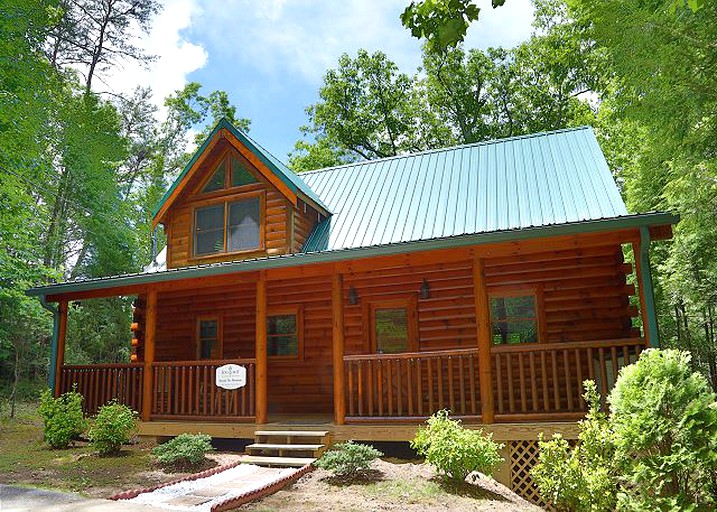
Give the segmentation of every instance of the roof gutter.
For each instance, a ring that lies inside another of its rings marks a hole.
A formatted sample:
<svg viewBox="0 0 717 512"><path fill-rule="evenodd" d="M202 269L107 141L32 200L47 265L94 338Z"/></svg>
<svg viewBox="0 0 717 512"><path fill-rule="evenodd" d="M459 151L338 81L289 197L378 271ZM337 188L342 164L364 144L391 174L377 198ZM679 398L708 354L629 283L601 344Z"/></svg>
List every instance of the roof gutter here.
<svg viewBox="0 0 717 512"><path fill-rule="evenodd" d="M275 256L243 261L222 263L202 267L173 269L150 274L139 274L58 284L34 288L27 291L29 296L43 296L132 285L139 285L185 279L220 275L239 272L343 261L354 259L469 246L493 243L510 242L539 238L587 233L673 224L679 221L679 217L668 213L650 213L616 218L577 222L573 223L457 236L419 241L401 242L376 246Z"/></svg>

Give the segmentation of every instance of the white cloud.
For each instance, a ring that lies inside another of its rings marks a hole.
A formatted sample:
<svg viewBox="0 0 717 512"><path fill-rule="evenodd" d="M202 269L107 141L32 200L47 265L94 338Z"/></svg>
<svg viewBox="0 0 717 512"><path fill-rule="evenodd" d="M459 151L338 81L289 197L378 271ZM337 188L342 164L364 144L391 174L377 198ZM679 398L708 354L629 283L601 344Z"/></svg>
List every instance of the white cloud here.
<svg viewBox="0 0 717 512"><path fill-rule="evenodd" d="M341 53L355 54L357 49L382 50L406 72L412 72L420 64L420 43L400 23L399 15L408 4L408 0L347 0L340 2L332 0L273 0L264 2L252 0L229 0L221 2L203 0L202 11L195 26L212 48L212 57L234 62L241 67L247 66L267 75L282 76L315 84L319 83L326 69L335 66ZM477 0L482 12L479 21L471 26L466 43L468 47L513 46L530 36L533 8L529 0L508 0L503 7L492 9L489 0Z"/></svg>
<svg viewBox="0 0 717 512"><path fill-rule="evenodd" d="M194 0L166 0L162 11L156 16L149 34L143 34L138 44L150 54L155 55L159 58L145 67L135 62L127 62L113 69L112 74L102 79L106 86L114 93L129 93L138 85L152 87L154 103L161 107L165 97L184 86L188 74L204 66L209 56L203 46L191 42L184 37L181 32L190 27L193 17L199 13L199 8Z"/></svg>

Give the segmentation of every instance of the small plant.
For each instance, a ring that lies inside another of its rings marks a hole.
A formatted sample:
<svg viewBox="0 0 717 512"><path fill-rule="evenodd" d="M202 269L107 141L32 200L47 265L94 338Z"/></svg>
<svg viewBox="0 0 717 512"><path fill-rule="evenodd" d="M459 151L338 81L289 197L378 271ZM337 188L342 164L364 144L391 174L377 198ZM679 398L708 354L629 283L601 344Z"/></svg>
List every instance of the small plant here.
<svg viewBox="0 0 717 512"><path fill-rule="evenodd" d="M184 433L174 438L167 442L156 447L152 450L152 454L160 465L180 469L187 469L199 466L205 459L205 454L213 449L211 445L211 436L204 434L194 434Z"/></svg>
<svg viewBox="0 0 717 512"><path fill-rule="evenodd" d="M579 444L572 448L560 434L553 435L552 439L545 441L541 433L539 440L539 463L532 469L531 474L543 497L559 511L592 512L615 510L617 494L616 482L615 449L612 433L605 414L600 410L600 397L593 381L584 381L584 397L589 409L585 420L579 423Z"/></svg>
<svg viewBox="0 0 717 512"><path fill-rule="evenodd" d="M456 481L463 481L471 473L475 471L490 475L497 464L503 460L499 453L504 445L493 442L491 434L485 436L481 430L464 429L459 420L450 419L447 409L437 412L427 420L427 427L419 429L411 445L422 456L446 478Z"/></svg>
<svg viewBox="0 0 717 512"><path fill-rule="evenodd" d="M92 426L87 434L92 446L101 454L106 455L115 454L119 452L122 445L128 442L137 431L137 413L127 406L118 402L113 400L100 408Z"/></svg>
<svg viewBox="0 0 717 512"><path fill-rule="evenodd" d="M84 432L87 426L82 409L83 396L73 390L63 394L55 399L48 388L41 394L38 412L44 421L44 440L53 448L67 448L72 440Z"/></svg>
<svg viewBox="0 0 717 512"><path fill-rule="evenodd" d="M349 441L347 442L338 444L331 450L323 454L323 456L314 463L315 466L329 471L336 476L341 477L355 476L367 470L373 461L383 455L383 453L369 445L361 444Z"/></svg>

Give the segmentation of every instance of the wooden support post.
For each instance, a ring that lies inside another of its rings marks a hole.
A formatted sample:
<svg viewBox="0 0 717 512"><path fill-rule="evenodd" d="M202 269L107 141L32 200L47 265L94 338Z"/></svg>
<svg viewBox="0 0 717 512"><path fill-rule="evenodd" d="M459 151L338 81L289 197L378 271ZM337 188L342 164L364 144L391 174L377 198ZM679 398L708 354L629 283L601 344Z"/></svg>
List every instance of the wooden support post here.
<svg viewBox="0 0 717 512"><path fill-rule="evenodd" d="M145 318L144 341L144 357L142 401L142 421L149 421L153 403L154 395L152 391L153 383L153 364L155 357L156 324L157 308L157 293L156 289L150 289L146 295Z"/></svg>
<svg viewBox="0 0 717 512"><path fill-rule="evenodd" d="M256 424L265 424L267 420L268 399L267 378L267 302L266 273L260 271L256 286L256 317L255 321L256 325L255 355L256 363Z"/></svg>
<svg viewBox="0 0 717 512"><path fill-rule="evenodd" d="M476 321L477 329L479 374L482 422L487 424L494 423L494 409L493 390L491 340L490 306L487 291L483 262L482 258L476 257L474 261L473 276Z"/></svg>
<svg viewBox="0 0 717 512"><path fill-rule="evenodd" d="M58 309L58 321L57 344L56 358L54 362L55 366L55 371L54 394L57 398L61 393L62 366L64 365L67 324L68 302L65 300L59 302Z"/></svg>
<svg viewBox="0 0 717 512"><path fill-rule="evenodd" d="M650 237L648 228L641 228L639 237L632 242L633 254L638 285L638 290L640 302L640 311L645 341L647 347L659 347L659 335L656 317L649 256Z"/></svg>
<svg viewBox="0 0 717 512"><path fill-rule="evenodd" d="M334 422L338 425L343 425L345 422L345 400L343 359L344 351L344 330L343 307L343 293L342 276L334 272L332 280L332 331L333 347L332 351L333 357L333 388L334 410Z"/></svg>

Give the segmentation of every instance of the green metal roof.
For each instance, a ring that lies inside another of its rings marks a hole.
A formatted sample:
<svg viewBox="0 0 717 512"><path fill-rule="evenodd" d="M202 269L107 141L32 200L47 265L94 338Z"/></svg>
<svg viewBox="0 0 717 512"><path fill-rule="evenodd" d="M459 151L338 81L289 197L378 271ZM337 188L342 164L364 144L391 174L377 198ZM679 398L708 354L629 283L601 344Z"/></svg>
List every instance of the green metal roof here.
<svg viewBox="0 0 717 512"><path fill-rule="evenodd" d="M293 192L299 195L302 199L328 214L330 211L322 201L304 181L268 151L247 135L233 126L226 118L222 118L218 123L204 142L195 153L192 158L164 195L151 214L155 217L165 203L193 166L217 133L223 128L231 133L256 156Z"/></svg>
<svg viewBox="0 0 717 512"><path fill-rule="evenodd" d="M286 167L282 179L296 178L306 194L311 193L333 213L317 225L300 253L202 265L167 270L160 265L142 273L56 284L29 290L30 295L56 294L255 270L480 244L505 242L571 234L597 232L677 223L679 217L666 213L628 214L591 127L584 127L523 136L359 163L304 173L301 181ZM215 129L227 127L253 151L261 151L258 145L223 121ZM269 153L257 153L263 160L276 161ZM271 169L281 169L277 163L272 163Z"/></svg>
<svg viewBox="0 0 717 512"><path fill-rule="evenodd" d="M303 251L334 250L454 236L620 217L628 214L617 187L591 128L584 127L516 137L370 161L303 173L302 177L334 213L315 230L307 241Z"/></svg>
<svg viewBox="0 0 717 512"><path fill-rule="evenodd" d="M614 230L645 227L656 225L674 224L679 221L678 217L668 213L655 212L616 218L510 230L456 236L452 237L390 244L359 248L273 256L237 261L216 263L99 278L81 280L38 287L28 290L28 295L34 296L77 292L125 286L164 282L183 279L232 274L236 272L262 270L308 264L346 261L354 259L484 244L507 242L582 233L610 232Z"/></svg>

